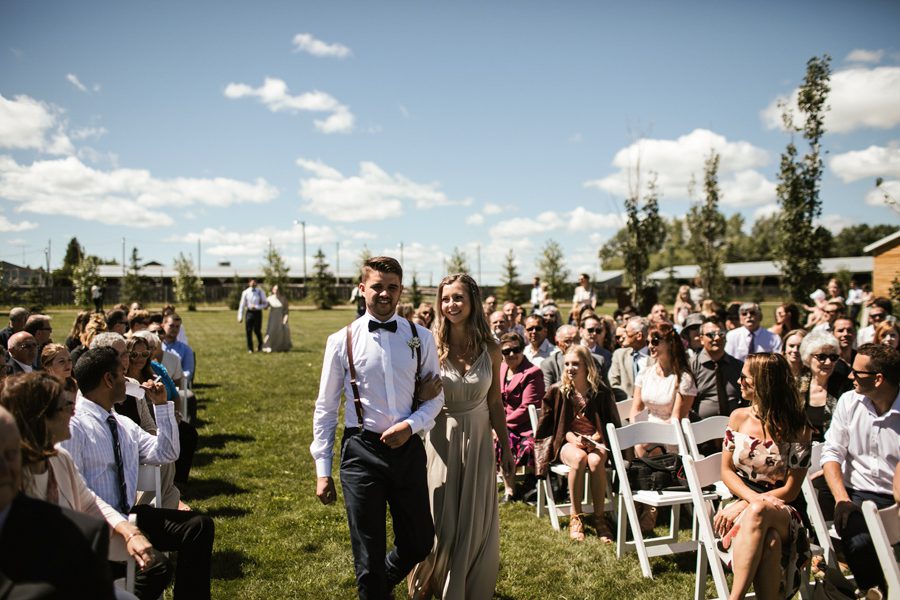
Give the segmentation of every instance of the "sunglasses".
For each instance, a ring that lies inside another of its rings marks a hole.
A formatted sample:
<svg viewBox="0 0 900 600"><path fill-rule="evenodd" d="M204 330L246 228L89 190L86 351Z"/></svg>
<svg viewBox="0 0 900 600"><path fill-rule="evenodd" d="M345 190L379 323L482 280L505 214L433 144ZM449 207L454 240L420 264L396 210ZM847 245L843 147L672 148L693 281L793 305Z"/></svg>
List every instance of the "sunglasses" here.
<svg viewBox="0 0 900 600"><path fill-rule="evenodd" d="M851 375L855 378L859 378L860 375L877 375L881 373L877 371L862 371L854 369L851 368Z"/></svg>
<svg viewBox="0 0 900 600"><path fill-rule="evenodd" d="M757 312L755 311L748 311L744 310L746 311L740 311L740 315L742 316L753 315L753 316L757 315Z"/></svg>
<svg viewBox="0 0 900 600"><path fill-rule="evenodd" d="M526 331L529 332L542 331L544 328L541 326L534 326L526 328Z"/></svg>
<svg viewBox="0 0 900 600"><path fill-rule="evenodd" d="M501 353L505 356L511 356L518 353L522 352L522 348L515 347L513 348L509 348L501 349Z"/></svg>
<svg viewBox="0 0 900 600"><path fill-rule="evenodd" d="M659 345L662 340L663 339L659 336L651 336L650 341L651 346L655 346Z"/></svg>
<svg viewBox="0 0 900 600"><path fill-rule="evenodd" d="M135 359L140 358L145 359L149 357L151 353L149 351L145 351L139 352L134 351L130 353L130 358Z"/></svg>
<svg viewBox="0 0 900 600"><path fill-rule="evenodd" d="M597 327L599 328L585 328L585 331L591 334L597 334L601 333L604 329Z"/></svg>
<svg viewBox="0 0 900 600"><path fill-rule="evenodd" d="M829 361L835 364L839 360L840 356L837 354L833 354L820 353L811 355L815 359L820 362L824 362Z"/></svg>
<svg viewBox="0 0 900 600"><path fill-rule="evenodd" d="M746 382L746 381L751 379L751 377L743 374L744 373L740 373L738 377L739 381L742 382Z"/></svg>
<svg viewBox="0 0 900 600"><path fill-rule="evenodd" d="M706 337L711 340L713 340L719 338L725 338L726 336L726 332L720 331L716 331L718 332L710 332L703 334Z"/></svg>
<svg viewBox="0 0 900 600"><path fill-rule="evenodd" d="M873 320L880 321L884 319L886 315L886 313L870 313L868 316L870 320Z"/></svg>

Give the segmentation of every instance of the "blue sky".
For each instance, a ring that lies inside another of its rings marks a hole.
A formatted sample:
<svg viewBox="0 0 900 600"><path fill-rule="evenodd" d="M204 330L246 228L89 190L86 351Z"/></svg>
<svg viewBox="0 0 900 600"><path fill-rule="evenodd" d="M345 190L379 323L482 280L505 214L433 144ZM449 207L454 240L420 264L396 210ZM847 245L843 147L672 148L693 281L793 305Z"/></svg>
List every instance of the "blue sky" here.
<svg viewBox="0 0 900 600"><path fill-rule="evenodd" d="M790 137L778 127L777 101L794 93L810 57L828 52L833 58L833 90L824 146L828 153L822 191L824 224L836 231L853 223L900 223L900 213L881 202L873 181L880 175L895 198L900 198L900 4L895 2L691 3L523 2L255 2L45 2L6 0L0 8L0 255L13 263L43 264L46 242L52 239L52 266L58 266L67 240L74 234L92 255L121 257L122 237L146 259L169 263L180 252L194 256L201 241L203 265L227 260L237 267L258 264L270 239L298 273L302 271L301 220L306 224L308 262L320 246L334 269L338 241L341 272L347 275L363 248L399 256L401 242L406 269L436 283L454 246L464 251L476 275L479 251L484 283L496 283L505 252L513 248L524 281L535 272L535 258L549 238L562 243L571 273L597 271L596 249L621 226L622 198L638 155L644 172L658 171L664 214L681 216L690 207L690 176L702 180L703 159L713 148L721 154L722 211L752 219L773 209L779 156Z"/></svg>

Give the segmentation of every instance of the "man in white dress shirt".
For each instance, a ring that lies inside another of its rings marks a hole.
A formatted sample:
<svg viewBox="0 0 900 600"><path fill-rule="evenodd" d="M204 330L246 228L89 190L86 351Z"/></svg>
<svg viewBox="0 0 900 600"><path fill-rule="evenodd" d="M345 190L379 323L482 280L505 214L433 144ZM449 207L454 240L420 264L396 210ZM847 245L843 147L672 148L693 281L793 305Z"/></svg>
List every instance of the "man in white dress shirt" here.
<svg viewBox="0 0 900 600"><path fill-rule="evenodd" d="M443 392L415 407L417 369L424 376L439 373L436 345L429 330L416 326L414 337L409 320L397 318L396 309L402 290L402 266L391 257L374 257L365 262L360 290L366 301L367 314L327 338L320 387L313 418L313 440L310 449L316 464L317 478L316 495L324 505L337 500L332 475L333 449L342 390L347 401L341 456L340 474L351 539L359 597L363 599L381 600L392 597L392 590L432 549L434 529L428 498L425 449L419 434L430 429L443 404ZM395 547L386 554L385 526L387 505L391 508Z"/></svg>
<svg viewBox="0 0 900 600"><path fill-rule="evenodd" d="M782 343L780 338L766 329L760 327L762 314L757 303L747 302L741 305L739 311L741 326L727 332L725 352L740 361L745 361L748 354L763 352L770 352L775 353L781 350Z"/></svg>
<svg viewBox="0 0 900 600"><path fill-rule="evenodd" d="M854 389L843 394L835 407L830 426L826 434L821 460L825 478L833 498L821 493L819 499L824 514L829 515L832 501L835 527L840 537L839 543L858 586L864 592L877 585L885 593L885 581L860 506L864 500L873 501L880 509L894 504L893 479L900 454L900 353L886 345L865 344L858 349L850 376L854 382Z"/></svg>
<svg viewBox="0 0 900 600"><path fill-rule="evenodd" d="M255 334L257 341L257 351L262 351L262 335L261 331L262 321L262 312L267 306L267 301L264 293L257 287L257 283L255 279L250 279L248 286L242 293L238 311L238 322L244 320L248 353L254 352L253 339L253 334Z"/></svg>

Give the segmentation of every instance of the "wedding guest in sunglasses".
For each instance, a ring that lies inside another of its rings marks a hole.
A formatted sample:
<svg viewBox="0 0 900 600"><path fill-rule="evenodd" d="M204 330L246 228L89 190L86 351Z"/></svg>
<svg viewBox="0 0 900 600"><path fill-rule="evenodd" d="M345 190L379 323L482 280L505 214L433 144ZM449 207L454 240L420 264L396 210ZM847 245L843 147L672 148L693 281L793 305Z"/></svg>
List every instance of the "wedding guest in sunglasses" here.
<svg viewBox="0 0 900 600"><path fill-rule="evenodd" d="M542 361L550 355L554 347L548 339L547 330L544 318L538 314L532 314L527 317L525 321L525 330L528 343L525 347L524 352L525 357L533 364L540 368Z"/></svg>
<svg viewBox="0 0 900 600"><path fill-rule="evenodd" d="M807 417L813 428L813 441L823 442L825 433L830 425L832 415L839 397L853 386L844 374L837 373L835 369L840 359L840 345L834 335L823 330L816 330L804 337L800 345L800 356L805 367L797 381L800 396L803 401Z"/></svg>
<svg viewBox="0 0 900 600"><path fill-rule="evenodd" d="M739 379L743 363L725 352L726 329L716 318L707 318L700 327L700 340L703 348L690 361L691 370L696 380L697 394L692 411L692 418L701 419L717 415L729 416L734 409L738 408L742 401Z"/></svg>

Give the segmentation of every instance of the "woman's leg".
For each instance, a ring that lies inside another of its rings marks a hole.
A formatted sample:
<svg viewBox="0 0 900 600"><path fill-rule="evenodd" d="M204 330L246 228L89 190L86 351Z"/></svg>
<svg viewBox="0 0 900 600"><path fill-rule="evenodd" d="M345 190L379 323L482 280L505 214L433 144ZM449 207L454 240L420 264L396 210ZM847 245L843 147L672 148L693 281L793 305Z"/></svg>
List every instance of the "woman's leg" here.
<svg viewBox="0 0 900 600"><path fill-rule="evenodd" d="M782 548L782 539L775 529L769 529L763 542L763 551L753 584L756 595L760 600L778 599L780 586L784 576L781 564Z"/></svg>
<svg viewBox="0 0 900 600"><path fill-rule="evenodd" d="M771 529L782 539L787 539L789 532L789 524L790 514L786 510L778 508L763 500L753 500L739 518L739 529L732 542L732 568L734 575L730 599L740 599L745 595L759 568L764 549L764 543Z"/></svg>
<svg viewBox="0 0 900 600"><path fill-rule="evenodd" d="M605 465L606 461L606 454L598 451L593 451L587 458L587 463L591 474L590 481L591 492L595 515L599 517L603 517L605 513L604 508L606 499L605 494L607 481Z"/></svg>
<svg viewBox="0 0 900 600"><path fill-rule="evenodd" d="M570 514L575 515L582 513L581 497L583 486L584 476L587 465L588 455L581 449L567 442L560 450L560 460L571 469L568 475L568 484L571 503Z"/></svg>

